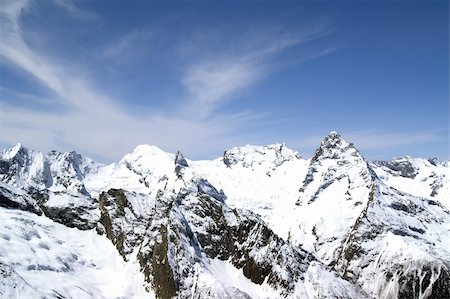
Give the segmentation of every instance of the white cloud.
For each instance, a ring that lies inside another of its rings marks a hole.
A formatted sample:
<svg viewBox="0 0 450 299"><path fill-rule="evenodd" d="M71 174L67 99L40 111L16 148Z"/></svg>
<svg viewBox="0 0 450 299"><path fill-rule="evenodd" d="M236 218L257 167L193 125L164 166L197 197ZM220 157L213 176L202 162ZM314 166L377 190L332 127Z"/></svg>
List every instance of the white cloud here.
<svg viewBox="0 0 450 299"><path fill-rule="evenodd" d="M112 44L106 47L102 50L100 54L108 58L113 59L117 58L123 55L132 55L136 53L129 53L134 52L133 49L135 49L137 44L141 48L146 47L140 44L149 40L152 34L148 31L140 30L133 30L122 36Z"/></svg>
<svg viewBox="0 0 450 299"><path fill-rule="evenodd" d="M186 69L182 82L191 95L189 111L196 111L197 116L206 117L224 102L228 101L245 88L267 77L276 70L270 60L277 54L286 49L323 36L330 33L322 25L303 29L284 31L279 28L265 28L243 35L232 44L229 51L224 50L211 54L217 49L201 50L202 46L208 47L204 41L197 41L196 50L201 53L200 58L194 60ZM303 57L301 61L312 59L330 53L334 49L328 49L310 57ZM188 52L193 50L179 52Z"/></svg>
<svg viewBox="0 0 450 299"><path fill-rule="evenodd" d="M282 34L273 39L248 40L232 52L224 49L220 54L211 56L207 59L191 60L181 80L190 93L191 98L182 105L185 111L191 111L201 117L177 116L170 110L171 115L156 111L140 117L130 114L118 104L117 100L94 86L79 72L73 71L84 67L79 65L75 68L69 64L58 65L53 58L28 46L22 35L20 20L22 12L27 9L29 1L22 0L1 2L0 13L3 28L0 33L0 57L34 77L53 94L52 98L62 109L36 111L30 107L14 105L12 100L4 99L0 103L0 144L11 144L21 142L28 146L46 151L55 148L61 150L75 150L109 160L117 160L135 145L145 143L154 144L172 152L180 149L195 157L219 153L226 147L246 142L248 136L240 129L246 124L262 116L245 113L230 115L212 113L217 106L230 99L245 88L266 77L273 71L268 65L269 59L286 48L303 42L319 35L315 30L301 34ZM105 50L111 57L118 56L134 47L135 42L147 39L151 36L144 31L133 31ZM72 2L59 2L64 8L80 18L88 19L89 13L78 9Z"/></svg>
<svg viewBox="0 0 450 299"><path fill-rule="evenodd" d="M189 69L182 81L193 97L192 106L192 110L204 116L208 115L217 105L233 96L237 92L248 86L258 80L262 77L262 71L251 63L247 62L240 62L229 62L211 63L199 64Z"/></svg>
<svg viewBox="0 0 450 299"><path fill-rule="evenodd" d="M51 58L31 50L22 38L20 24L20 12L27 8L28 1L23 1L19 3L11 1L2 4L0 13L6 26L1 32L0 56L33 76L55 94L55 98L66 108L59 112L37 111L24 107L18 107L7 103L12 101L1 102L0 117L0 143L13 144L19 141L29 146L44 150L55 148L66 150L73 149L107 159L116 160L137 144L148 143L156 144L167 150L174 151L180 147L192 155L209 154L214 150L211 146L211 140L221 140L217 146L223 147L230 139L230 133L246 117L223 117L208 121L189 121L181 118L169 117L156 113L138 118L125 112L113 99L91 86L88 81L71 70L69 65L62 66L54 64Z"/></svg>
<svg viewBox="0 0 450 299"><path fill-rule="evenodd" d="M73 0L54 0L55 3L65 10L71 15L77 18L87 20L94 20L98 19L98 16L94 13L90 11L84 10L76 5Z"/></svg>

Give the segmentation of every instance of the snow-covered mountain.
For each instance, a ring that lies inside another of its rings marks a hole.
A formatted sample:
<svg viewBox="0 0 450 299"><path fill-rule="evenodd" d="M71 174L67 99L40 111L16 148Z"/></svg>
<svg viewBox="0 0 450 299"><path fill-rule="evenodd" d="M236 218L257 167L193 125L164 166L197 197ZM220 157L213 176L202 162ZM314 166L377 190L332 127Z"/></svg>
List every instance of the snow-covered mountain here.
<svg viewBox="0 0 450 299"><path fill-rule="evenodd" d="M0 153L0 222L3 228L0 234L0 297L95 298L350 298L450 298L450 259L449 164L432 159L426 160L407 157L390 161L367 161L353 145L333 131L322 141L313 158L305 159L283 144L236 147L225 151L223 157L209 161L188 161L181 153L169 154L154 146L141 145L117 163L104 166L74 152L42 154L19 145Z"/></svg>

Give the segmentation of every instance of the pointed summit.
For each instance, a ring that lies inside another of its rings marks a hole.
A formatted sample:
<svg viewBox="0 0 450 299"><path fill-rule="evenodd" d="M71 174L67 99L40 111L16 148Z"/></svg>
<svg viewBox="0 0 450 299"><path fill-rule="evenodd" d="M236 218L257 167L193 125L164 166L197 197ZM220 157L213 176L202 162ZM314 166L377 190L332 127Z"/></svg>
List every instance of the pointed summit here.
<svg viewBox="0 0 450 299"><path fill-rule="evenodd" d="M310 162L307 174L300 189L300 197L297 205L306 202L311 203L315 201L322 192L327 189L338 181L343 182L349 186L365 186L369 188L376 177L375 173L368 164L366 160L352 144L346 141L337 133L333 131L328 134L322 141L320 146L316 151ZM333 196L337 195L333 193Z"/></svg>
<svg viewBox="0 0 450 299"><path fill-rule="evenodd" d="M15 146L9 149L5 149L2 154L2 158L8 160L13 158L21 151L26 151L26 149L21 143L17 143Z"/></svg>
<svg viewBox="0 0 450 299"><path fill-rule="evenodd" d="M180 179L182 178L185 171L184 170L184 169L189 167L189 166L186 160L183 155L180 151L178 151L175 158L175 172L176 176Z"/></svg>
<svg viewBox="0 0 450 299"><path fill-rule="evenodd" d="M308 171L299 190L297 205L302 206L299 217L307 219L311 215L320 215L319 220L312 219L305 227L305 236L311 231L314 238L314 248L320 258L328 264L333 262L342 250L342 245L348 236L345 231L354 224L372 197L376 175L361 155L352 144L347 142L337 132L332 132L324 138L311 161L308 167ZM322 219L327 219L328 223L333 223L332 228L325 228L321 223Z"/></svg>
<svg viewBox="0 0 450 299"><path fill-rule="evenodd" d="M43 154L40 152L27 149L22 144L18 143L15 146L0 153L0 180L1 180L16 187L25 187L27 188L31 187L39 189L45 187L45 180L46 182L44 165L45 163Z"/></svg>
<svg viewBox="0 0 450 299"><path fill-rule="evenodd" d="M332 131L327 135L321 143L321 147L330 148L341 147L345 147L349 145L349 143L344 140L341 136L341 135L334 131Z"/></svg>
<svg viewBox="0 0 450 299"><path fill-rule="evenodd" d="M189 167L189 166L186 160L183 155L180 151L177 151L177 153L175 159L175 165L178 166L185 167Z"/></svg>
<svg viewBox="0 0 450 299"><path fill-rule="evenodd" d="M339 159L343 158L348 155L353 156L361 156L360 154L353 145L353 144L346 141L336 132L332 131L323 139L320 146L316 151L314 157L311 159L314 161L321 159Z"/></svg>

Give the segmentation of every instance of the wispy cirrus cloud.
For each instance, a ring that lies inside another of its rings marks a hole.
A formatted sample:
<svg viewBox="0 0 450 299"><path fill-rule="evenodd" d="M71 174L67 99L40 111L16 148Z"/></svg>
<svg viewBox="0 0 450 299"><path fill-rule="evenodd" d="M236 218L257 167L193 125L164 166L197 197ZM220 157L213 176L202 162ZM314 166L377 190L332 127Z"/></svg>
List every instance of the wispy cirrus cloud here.
<svg viewBox="0 0 450 299"><path fill-rule="evenodd" d="M183 77L182 82L192 96L191 103L193 111L200 112L200 115L207 116L218 105L229 99L239 91L264 77L264 72L259 67L248 62L226 61L227 62L205 63L188 68L186 75Z"/></svg>
<svg viewBox="0 0 450 299"><path fill-rule="evenodd" d="M86 10L83 9L76 5L73 0L53 0L56 4L62 8L67 12L74 17L81 19L90 21L95 20L96 20L100 17L98 15L90 11Z"/></svg>
<svg viewBox="0 0 450 299"><path fill-rule="evenodd" d="M168 115L163 111L154 111L141 117L129 114L119 105L119 101L92 85L89 80L73 70L70 64L58 65L52 58L31 48L22 36L23 29L20 20L22 12L26 10L30 2L24 0L2 2L0 12L3 28L1 32L0 56L10 64L21 69L33 77L53 94L52 98L63 108L56 111L38 110L29 107L14 105L14 100L0 101L0 142L4 144L13 144L19 141L30 146L45 150L56 148L61 150L74 149L108 160L116 160L137 144L150 143L156 144L166 150L174 151L180 148L193 155L207 154L241 138L229 134L248 119L254 117L243 114L233 115L220 115L210 120L191 120ZM126 41L121 46L111 52L114 55L126 48ZM138 36L130 36L129 41ZM207 143L207 147L198 146Z"/></svg>
<svg viewBox="0 0 450 299"><path fill-rule="evenodd" d="M142 43L148 42L152 35L151 31L141 30L133 30L120 37L112 43L101 50L99 54L107 58L111 59L115 59L119 58L123 55L131 56L135 54L135 49L143 48Z"/></svg>
<svg viewBox="0 0 450 299"><path fill-rule="evenodd" d="M281 63L272 63L277 54L291 47L298 46L309 41L323 37L330 33L323 24L301 29L297 28L289 30L278 28L262 28L252 32L251 36L243 35L228 46L231 50L219 51L215 56L213 52L217 49L202 49L200 40L199 52L202 53L201 58L193 59L192 63L187 66L181 81L191 95L189 109L196 112L201 117L206 117L223 103L232 100L234 96L244 89L267 77L280 68ZM329 48L314 55L299 58L298 62L316 58L333 52L335 48Z"/></svg>
<svg viewBox="0 0 450 299"><path fill-rule="evenodd" d="M31 105L14 105L14 98L19 97L23 100L38 103L40 98L11 91L1 96L11 98L0 100L0 143L9 144L20 142L42 150L58 149L62 150L75 149L108 160L117 160L137 144L152 143L170 151L181 149L195 156L219 153L228 146L248 142L250 132L243 132L241 128L256 119L261 120L263 116L244 112L232 114L217 113L217 108L227 101L234 100L236 95L277 70L273 63L278 53L324 35L326 30L314 28L301 31L255 30L244 35L239 35L223 48L208 49L209 39L195 46L197 55L181 57L179 82L187 89L186 101L180 101L181 110L193 113L175 114L173 109L153 110L139 116L131 114L123 107L127 104L94 85L91 79L82 74L88 73L90 65L80 65L76 60L73 66L69 63L59 64L57 58L30 46L24 38L21 18L32 0L3 1L0 5L0 14L2 22L0 53L1 58L34 78L49 91L50 99L43 102L52 101L59 109L35 109ZM133 52L153 36L150 32L136 29L118 38L114 43L98 48L109 60L121 60L129 52ZM91 21L90 13L80 9L72 1L56 3L82 21Z"/></svg>

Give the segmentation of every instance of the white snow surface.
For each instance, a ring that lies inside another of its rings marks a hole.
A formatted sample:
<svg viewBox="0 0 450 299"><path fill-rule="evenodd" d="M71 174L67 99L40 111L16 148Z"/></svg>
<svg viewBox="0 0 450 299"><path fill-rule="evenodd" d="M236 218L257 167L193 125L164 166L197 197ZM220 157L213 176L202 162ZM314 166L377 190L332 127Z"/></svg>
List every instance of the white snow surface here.
<svg viewBox="0 0 450 299"><path fill-rule="evenodd" d="M434 162L430 159L414 158L407 156L405 157L392 160L398 162L410 163L417 173L414 178L406 177L394 173L388 168L372 164L373 167L379 178L383 180L386 184L404 192L420 197L435 199L440 202L450 210L450 168L448 161L442 162Z"/></svg>
<svg viewBox="0 0 450 299"><path fill-rule="evenodd" d="M155 200L159 190L176 193L183 188L194 188L192 182L204 178L226 196L225 203L231 208L247 209L260 216L277 235L310 252L319 259L308 267L304 281L296 287L293 298L327 298L332 297L358 298L362 296L325 267L340 261L340 254L352 240L352 234L363 231L365 225L353 227L363 216L383 225L384 233L361 244L370 259L356 259L344 266L362 270L355 279L357 284L371 295L385 297L393 296L398 287L395 283L389 284L382 274L400 259L412 271L428 261L450 261L450 252L447 247L450 242L450 168L448 163L407 157L393 161L409 163L415 171L415 176L404 176L388 167L377 163L368 163L353 146L332 132L322 143L314 157L304 160L298 153L282 144L236 147L226 151L223 157L208 161L187 161L188 167L182 167L175 171L175 155L165 152L154 146L141 145L117 163L102 165L75 153L62 153L52 152L46 155L27 149L20 144L2 152L0 157L5 161L18 160L19 169L12 173L0 174L0 186L23 197L22 201L28 201L25 190L32 187L38 190L50 190L47 206L58 207L82 205L87 195L93 198L112 188L126 190L131 207L126 217L147 217L156 206ZM69 298L153 298L155 294L144 289L145 282L135 259L125 262L106 235L99 235L93 230L83 231L56 223L45 217L22 211L0 208L0 271L8 274L0 286L0 297L22 298L39 295L53 297L60 295ZM229 262L212 258L193 278L193 287L210 286L217 296L239 298L277 298L280 293L265 282L261 285L254 284ZM412 215L391 206L399 203L426 211ZM233 216L231 212L225 215L232 224ZM326 293L335 285L334 293ZM407 235L401 235L400 231L407 231ZM143 232L145 228L135 227Z"/></svg>
<svg viewBox="0 0 450 299"><path fill-rule="evenodd" d="M100 236L94 231L81 231L75 228L70 228L52 221L44 216L39 216L23 211L0 208L0 224L2 228L0 235L0 269L7 268L14 274L11 283L19 284L13 291L2 283L0 285L0 294L2 298L35 298L39 295L51 298L61 296L65 298L128 298L132 297L141 298L153 298L152 294L145 291L143 287L144 283L138 263L125 263L111 242L104 236Z"/></svg>

